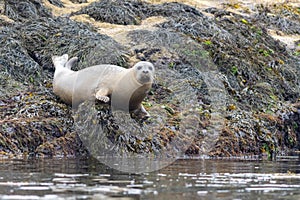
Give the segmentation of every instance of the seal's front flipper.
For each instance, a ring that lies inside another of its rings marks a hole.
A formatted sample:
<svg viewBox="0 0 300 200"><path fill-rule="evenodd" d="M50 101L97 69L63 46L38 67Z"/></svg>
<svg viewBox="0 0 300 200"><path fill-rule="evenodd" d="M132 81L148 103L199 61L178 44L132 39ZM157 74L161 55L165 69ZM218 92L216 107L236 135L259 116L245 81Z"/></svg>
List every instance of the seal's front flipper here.
<svg viewBox="0 0 300 200"><path fill-rule="evenodd" d="M109 90L106 88L102 88L98 90L95 95L96 99L97 99L106 103L111 99L107 96L109 94Z"/></svg>
<svg viewBox="0 0 300 200"><path fill-rule="evenodd" d="M140 110L140 111L143 115L143 118L149 118L151 115L147 112L143 106L142 104Z"/></svg>
<svg viewBox="0 0 300 200"><path fill-rule="evenodd" d="M140 107L140 108L137 109L131 112L131 116L134 118L137 118L142 120L146 120L152 116L147 112L143 106L142 104Z"/></svg>

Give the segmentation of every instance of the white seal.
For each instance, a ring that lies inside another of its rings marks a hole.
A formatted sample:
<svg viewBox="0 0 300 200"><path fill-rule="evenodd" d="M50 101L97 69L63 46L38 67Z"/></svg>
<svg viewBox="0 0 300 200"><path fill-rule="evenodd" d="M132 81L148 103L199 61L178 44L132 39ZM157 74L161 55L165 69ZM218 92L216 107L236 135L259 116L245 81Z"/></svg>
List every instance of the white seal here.
<svg viewBox="0 0 300 200"><path fill-rule="evenodd" d="M52 58L55 68L53 83L53 91L58 96L66 103L74 106L78 106L81 103L87 100L97 99L106 103L111 100L112 106L117 109L128 110L129 112L142 113L143 118L150 116L149 114L141 104L151 87L153 82L155 70L153 64L149 62L143 61L136 63L132 68L126 69L119 66L105 64L88 67L78 71L73 71L70 67L78 60L77 56L68 60L68 55L64 54L63 56L53 56Z"/></svg>

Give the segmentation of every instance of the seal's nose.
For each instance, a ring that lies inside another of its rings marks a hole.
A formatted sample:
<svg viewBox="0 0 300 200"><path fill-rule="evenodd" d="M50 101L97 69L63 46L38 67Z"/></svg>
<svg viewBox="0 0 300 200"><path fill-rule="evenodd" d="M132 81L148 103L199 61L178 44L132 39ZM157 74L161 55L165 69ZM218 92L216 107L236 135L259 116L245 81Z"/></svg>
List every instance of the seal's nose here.
<svg viewBox="0 0 300 200"><path fill-rule="evenodd" d="M143 73L148 74L150 72L145 70L144 69Z"/></svg>

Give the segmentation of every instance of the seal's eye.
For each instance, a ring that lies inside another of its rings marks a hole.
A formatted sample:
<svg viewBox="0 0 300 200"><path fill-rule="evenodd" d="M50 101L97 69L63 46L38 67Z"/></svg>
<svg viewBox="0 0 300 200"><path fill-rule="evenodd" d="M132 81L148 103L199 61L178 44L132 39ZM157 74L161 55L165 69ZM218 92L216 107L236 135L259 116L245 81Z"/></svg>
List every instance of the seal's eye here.
<svg viewBox="0 0 300 200"><path fill-rule="evenodd" d="M140 70L143 68L140 66L138 66L137 69Z"/></svg>
<svg viewBox="0 0 300 200"><path fill-rule="evenodd" d="M149 69L151 71L154 69L150 66Z"/></svg>

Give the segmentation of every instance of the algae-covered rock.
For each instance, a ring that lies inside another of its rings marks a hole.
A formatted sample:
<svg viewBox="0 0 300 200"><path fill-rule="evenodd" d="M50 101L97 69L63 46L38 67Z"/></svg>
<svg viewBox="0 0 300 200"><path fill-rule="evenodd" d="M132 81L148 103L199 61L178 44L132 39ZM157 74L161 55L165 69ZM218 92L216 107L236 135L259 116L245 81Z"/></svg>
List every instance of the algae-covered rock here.
<svg viewBox="0 0 300 200"><path fill-rule="evenodd" d="M42 17L51 17L52 15L49 9L48 9L43 5L41 1L35 0L20 0L22 1L14 0L5 0L5 10L4 12L7 17L16 21L20 21L35 20Z"/></svg>
<svg viewBox="0 0 300 200"><path fill-rule="evenodd" d="M114 1L106 0L102 0L104 1L95 2L79 11L73 14L87 14L92 17L96 20L102 21L114 24L121 24L125 25L134 24L140 24L140 21L146 17L145 13L146 14L148 10L146 5L149 5L142 2L136 1L131 1L129 2L120 0Z"/></svg>
<svg viewBox="0 0 300 200"><path fill-rule="evenodd" d="M72 131L72 128L70 108L63 104L54 95L52 91L52 79L54 70L52 65L51 56L67 53L78 56L81 60L79 67L88 61L88 64L105 63L123 65L124 61L122 57L122 47L110 37L96 33L92 28L65 18L54 18L41 3L33 1L23 1L16 5L14 1L6 1L5 12L9 18L15 21L9 25L1 27L1 39L0 43L1 49L0 63L1 67L1 103L1 113L3 116L1 133L5 134L9 130L17 131L19 138L22 142L22 134L29 134L28 139L30 140L30 127L33 122L43 120L40 127L33 127L34 132L43 135L37 139L35 143L27 142L27 146L32 146L29 151L34 154L36 148L46 142L50 142L54 138L58 137L56 134L60 133L59 137L64 137L64 135ZM18 142L13 144L16 145L12 148L6 147L1 150L12 153L18 153L27 151L23 144L21 147ZM26 13L18 7L24 4L35 12ZM23 119L27 119L29 124L23 124ZM55 127L57 128L44 128L44 126ZM56 155L52 151L50 155ZM64 105L58 108L57 105Z"/></svg>
<svg viewBox="0 0 300 200"><path fill-rule="evenodd" d="M157 155L162 149L169 157L180 152L197 155L224 156L260 155L267 154L270 158L274 155L292 153L300 148L299 112L300 90L300 60L296 50L271 36L269 28L280 34L299 34L299 9L291 4L257 5L249 8L243 5L235 6L227 4L213 8L205 8L179 3L162 3L153 4L148 1L134 1L104 0L91 2L79 0L67 1L49 0L50 5L63 11L71 5L74 12L70 15L53 15L51 8L46 6L45 1L27 0L5 0L4 5L0 5L0 125L0 153L48 156L75 156L102 150L112 150L116 152ZM74 66L75 70L98 64L113 64L126 67L139 60L146 60L154 63L157 72L153 86L143 104L152 115L151 119L144 121L133 117L126 118L113 116L111 108L106 105L82 104L77 111L82 114L79 118L71 107L63 103L52 91L52 79L54 71L50 56L66 54L79 57L79 62ZM88 15L88 23L73 21L84 14ZM156 17L165 19L151 25L146 23ZM102 135L95 134L90 127L101 127ZM108 26L112 29L105 34Z"/></svg>

